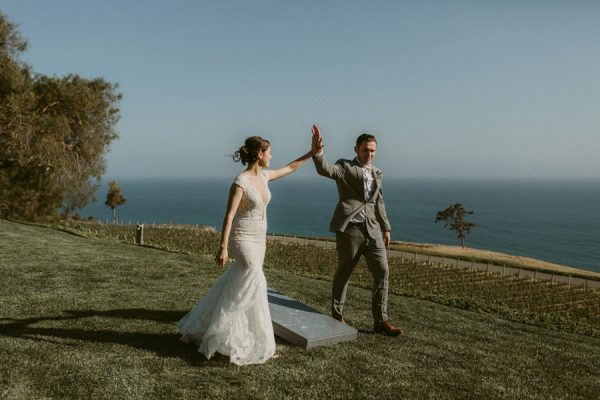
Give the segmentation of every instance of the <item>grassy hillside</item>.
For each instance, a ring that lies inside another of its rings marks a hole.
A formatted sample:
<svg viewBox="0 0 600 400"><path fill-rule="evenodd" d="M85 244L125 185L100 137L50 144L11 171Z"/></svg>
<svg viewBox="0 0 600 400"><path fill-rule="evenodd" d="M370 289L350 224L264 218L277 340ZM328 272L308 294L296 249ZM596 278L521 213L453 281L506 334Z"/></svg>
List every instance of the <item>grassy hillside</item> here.
<svg viewBox="0 0 600 400"><path fill-rule="evenodd" d="M491 312L518 322L528 322L556 329L568 329L600 337L600 290L589 290L579 287L572 287L567 283L541 281L509 273L502 275L452 266L441 265L435 262L416 261L411 257L402 257L390 251L390 290L395 294L430 300L467 309ZM265 267L302 275L330 280L337 266L334 244L325 246L329 242L300 240L287 237L269 237L265 260ZM144 228L144 243L157 248L197 255L212 255L218 246L219 234L211 229L187 225L151 225ZM108 238L132 244L136 226L118 225L89 222L80 222L60 228L92 238ZM352 284L367 289L371 288L372 278L363 259L353 273Z"/></svg>
<svg viewBox="0 0 600 400"><path fill-rule="evenodd" d="M594 398L600 391L600 339L578 334L507 321L494 315L466 311L414 298L391 294L390 299L390 316L403 325L407 334L399 339L370 334L370 291L359 287L350 287L347 310L349 322L361 332L356 341L307 351L278 342L279 358L260 366L236 367L223 357L207 361L197 353L194 346L179 343L174 323L199 299L219 273L209 256L186 255L127 245L108 240L88 239L49 229L0 221L0 398L7 398L278 398L515 398ZM316 279L276 269L266 269L267 279L271 287L325 312L328 308L330 284L326 279Z"/></svg>

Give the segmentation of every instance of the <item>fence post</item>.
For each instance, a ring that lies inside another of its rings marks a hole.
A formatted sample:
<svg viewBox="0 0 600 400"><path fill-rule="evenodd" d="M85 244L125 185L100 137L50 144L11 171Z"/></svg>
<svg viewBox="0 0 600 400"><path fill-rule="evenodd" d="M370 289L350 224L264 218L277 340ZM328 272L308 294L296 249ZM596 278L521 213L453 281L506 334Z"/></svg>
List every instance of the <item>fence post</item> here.
<svg viewBox="0 0 600 400"><path fill-rule="evenodd" d="M571 279L572 277L570 273L569 275L568 286L570 290L571 287Z"/></svg>
<svg viewBox="0 0 600 400"><path fill-rule="evenodd" d="M143 245L143 238L144 224L138 224L136 227L136 243L139 245Z"/></svg>
<svg viewBox="0 0 600 400"><path fill-rule="evenodd" d="M503 264L502 276L505 276L506 266L507 265Z"/></svg>

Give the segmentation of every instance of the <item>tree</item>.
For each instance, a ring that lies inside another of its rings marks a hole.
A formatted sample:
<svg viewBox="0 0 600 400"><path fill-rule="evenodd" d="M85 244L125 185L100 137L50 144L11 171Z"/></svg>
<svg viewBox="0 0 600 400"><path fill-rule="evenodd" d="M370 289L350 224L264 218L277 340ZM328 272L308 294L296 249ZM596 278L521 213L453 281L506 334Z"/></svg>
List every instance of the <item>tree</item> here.
<svg viewBox="0 0 600 400"><path fill-rule="evenodd" d="M456 236L460 239L460 243L463 249L466 236L475 225L475 224L463 220L465 216L473 214L475 212L465 210L461 203L455 203L444 210L438 212L436 217L435 224L439 221L444 221L444 227L448 227L450 224L450 229L456 231L458 235Z"/></svg>
<svg viewBox="0 0 600 400"><path fill-rule="evenodd" d="M0 218L40 219L57 217L61 210L67 215L93 200L106 165L104 157L112 141L118 137L115 126L119 118L119 111L116 105L122 97L116 92L117 86L100 78L86 79L76 75L53 77L32 73L30 67L20 60L19 56L27 49L27 43L20 36L14 25L0 11Z"/></svg>
<svg viewBox="0 0 600 400"><path fill-rule="evenodd" d="M113 215L113 222L115 223L117 222L116 209L119 206L125 204L127 200L123 194L122 189L116 181L114 180L109 182L109 188L106 199L105 204L112 209Z"/></svg>

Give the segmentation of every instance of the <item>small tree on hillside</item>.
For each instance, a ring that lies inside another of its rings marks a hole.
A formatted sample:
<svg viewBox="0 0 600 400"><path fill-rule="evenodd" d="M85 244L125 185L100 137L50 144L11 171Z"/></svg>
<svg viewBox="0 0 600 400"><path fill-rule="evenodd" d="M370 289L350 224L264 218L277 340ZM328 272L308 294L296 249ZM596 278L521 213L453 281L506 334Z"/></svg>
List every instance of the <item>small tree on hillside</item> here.
<svg viewBox="0 0 600 400"><path fill-rule="evenodd" d="M465 216L473 214L475 212L465 210L461 203L456 203L443 210L438 212L436 218L435 222L444 221L444 227L448 227L450 224L450 229L456 231L458 235L457 236L460 240L462 248L464 248L464 241L466 237L466 234L470 233L470 230L475 227L475 224L464 220Z"/></svg>
<svg viewBox="0 0 600 400"><path fill-rule="evenodd" d="M112 209L113 215L113 222L116 223L117 221L116 209L117 207L126 203L127 199L124 197L122 189L116 181L114 180L109 182L109 188L106 199L105 204Z"/></svg>

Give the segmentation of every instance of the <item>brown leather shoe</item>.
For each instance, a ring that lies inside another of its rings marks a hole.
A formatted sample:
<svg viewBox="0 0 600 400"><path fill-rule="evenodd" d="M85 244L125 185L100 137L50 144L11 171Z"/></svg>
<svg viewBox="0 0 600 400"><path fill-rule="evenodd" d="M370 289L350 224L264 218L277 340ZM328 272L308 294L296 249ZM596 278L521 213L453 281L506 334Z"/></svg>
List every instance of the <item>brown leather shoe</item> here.
<svg viewBox="0 0 600 400"><path fill-rule="evenodd" d="M375 334L383 334L389 336L396 336L403 335L403 330L399 327L395 327L389 320L375 326L373 330Z"/></svg>

